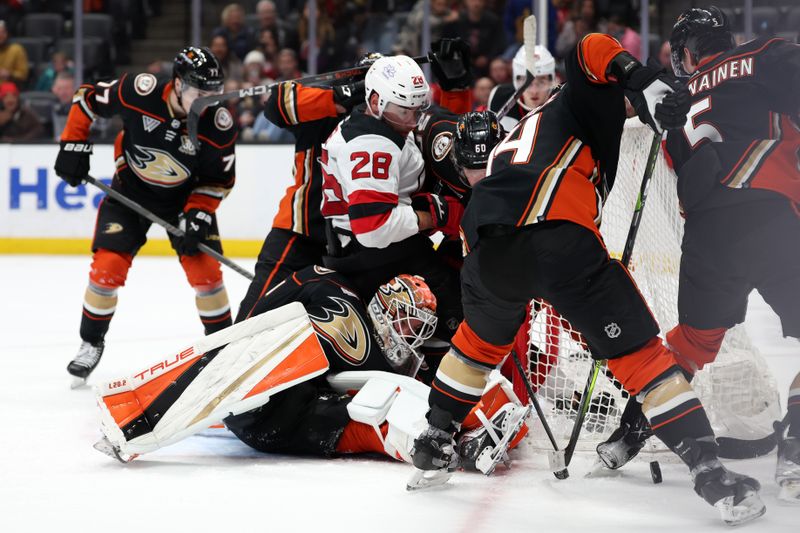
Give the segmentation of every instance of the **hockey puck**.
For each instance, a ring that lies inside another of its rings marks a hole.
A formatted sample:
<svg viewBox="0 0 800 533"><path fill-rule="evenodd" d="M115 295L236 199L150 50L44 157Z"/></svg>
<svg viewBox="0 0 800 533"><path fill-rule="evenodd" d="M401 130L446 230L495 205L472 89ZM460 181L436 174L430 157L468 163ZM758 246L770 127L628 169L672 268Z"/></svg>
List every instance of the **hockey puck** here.
<svg viewBox="0 0 800 533"><path fill-rule="evenodd" d="M568 479L569 475L568 469L564 468L564 469L559 471L553 472L555 477L560 480Z"/></svg>
<svg viewBox="0 0 800 533"><path fill-rule="evenodd" d="M658 461L652 461L649 463L650 469L651 477L654 484L660 484L663 480L660 465Z"/></svg>

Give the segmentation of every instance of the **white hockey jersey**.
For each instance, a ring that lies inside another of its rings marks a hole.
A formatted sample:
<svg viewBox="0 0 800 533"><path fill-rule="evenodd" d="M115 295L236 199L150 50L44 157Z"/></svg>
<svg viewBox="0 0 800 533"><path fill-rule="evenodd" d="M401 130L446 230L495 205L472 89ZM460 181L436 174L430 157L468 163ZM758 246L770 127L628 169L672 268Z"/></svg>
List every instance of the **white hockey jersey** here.
<svg viewBox="0 0 800 533"><path fill-rule="evenodd" d="M411 205L411 196L421 190L424 180L424 165L422 153L416 145L412 132L404 138L383 121L368 115L360 107L342 121L323 145L320 160L323 176L322 215L331 220L343 248L353 237L363 246L370 248L384 248L418 233L418 219Z"/></svg>

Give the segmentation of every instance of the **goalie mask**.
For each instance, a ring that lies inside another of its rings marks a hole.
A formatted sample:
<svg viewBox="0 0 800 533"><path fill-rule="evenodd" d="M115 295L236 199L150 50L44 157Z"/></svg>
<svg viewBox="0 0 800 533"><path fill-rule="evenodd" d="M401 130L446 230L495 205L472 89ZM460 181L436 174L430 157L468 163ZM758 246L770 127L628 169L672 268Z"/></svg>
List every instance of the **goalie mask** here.
<svg viewBox="0 0 800 533"><path fill-rule="evenodd" d="M431 337L437 325L436 308L436 298L422 277L403 274L380 286L368 306L368 312L378 335L384 355L394 371L406 375L415 376L422 362L422 357L418 350L425 340Z"/></svg>
<svg viewBox="0 0 800 533"><path fill-rule="evenodd" d="M460 116L456 126L454 143L449 155L453 164L457 170L460 179L464 185L470 187L485 176L485 170L491 152L503 137L502 131L495 113L491 111L484 111L480 112L470 112Z"/></svg>

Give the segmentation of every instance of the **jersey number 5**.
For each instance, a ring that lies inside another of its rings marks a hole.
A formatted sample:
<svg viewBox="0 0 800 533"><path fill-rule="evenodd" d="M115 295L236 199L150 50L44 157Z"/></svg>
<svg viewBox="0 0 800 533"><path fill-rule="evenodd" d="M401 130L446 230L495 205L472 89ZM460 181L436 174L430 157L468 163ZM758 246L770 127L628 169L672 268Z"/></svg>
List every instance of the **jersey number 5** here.
<svg viewBox="0 0 800 533"><path fill-rule="evenodd" d="M712 142L722 142L721 132L710 122L700 122L695 119L712 108L711 100L711 96L707 96L692 105L688 114L686 123L683 129L687 140L691 146L692 150L696 148L700 142L706 139Z"/></svg>
<svg viewBox="0 0 800 533"><path fill-rule="evenodd" d="M356 163L352 170L351 177L353 180L357 179L370 178L386 180L389 176L389 169L392 159L392 154L384 152L375 152L371 155L367 152L362 151L351 153L350 160ZM363 170L365 166L369 164L371 159L371 171Z"/></svg>

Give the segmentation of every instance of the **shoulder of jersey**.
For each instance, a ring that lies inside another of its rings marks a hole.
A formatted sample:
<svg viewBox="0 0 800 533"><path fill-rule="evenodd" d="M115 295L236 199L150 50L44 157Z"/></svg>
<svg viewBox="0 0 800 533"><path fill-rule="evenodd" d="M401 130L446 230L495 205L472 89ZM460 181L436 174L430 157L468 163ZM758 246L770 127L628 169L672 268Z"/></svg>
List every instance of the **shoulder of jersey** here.
<svg viewBox="0 0 800 533"><path fill-rule="evenodd" d="M512 84L503 84L495 87L491 92L489 98L488 107L490 110L495 112L499 110L506 101L514 94L515 90Z"/></svg>
<svg viewBox="0 0 800 533"><path fill-rule="evenodd" d="M341 134L347 144L359 137L368 136L377 136L386 138L396 145L399 150L402 150L406 142L405 138L395 131L387 124L381 120L374 118L356 110L349 117L341 126Z"/></svg>
<svg viewBox="0 0 800 533"><path fill-rule="evenodd" d="M198 135L205 137L217 145L222 146L229 144L234 141L238 133L238 129L235 116L224 106L220 104L216 104L206 108L201 115L198 124Z"/></svg>
<svg viewBox="0 0 800 533"><path fill-rule="evenodd" d="M162 107L163 95L164 90L169 81L159 81L154 75L147 73L134 74L126 73L119 78L119 94L123 104L129 107L132 106L149 112Z"/></svg>

